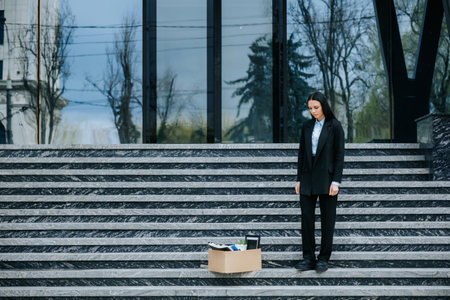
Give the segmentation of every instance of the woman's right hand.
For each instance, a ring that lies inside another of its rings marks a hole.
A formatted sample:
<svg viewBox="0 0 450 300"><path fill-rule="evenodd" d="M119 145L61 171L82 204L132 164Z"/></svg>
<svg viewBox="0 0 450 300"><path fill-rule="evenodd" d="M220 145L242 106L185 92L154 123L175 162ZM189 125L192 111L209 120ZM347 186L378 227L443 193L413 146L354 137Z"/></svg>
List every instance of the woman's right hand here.
<svg viewBox="0 0 450 300"><path fill-rule="evenodd" d="M300 181L298 181L295 188L296 194L299 195L300 193Z"/></svg>

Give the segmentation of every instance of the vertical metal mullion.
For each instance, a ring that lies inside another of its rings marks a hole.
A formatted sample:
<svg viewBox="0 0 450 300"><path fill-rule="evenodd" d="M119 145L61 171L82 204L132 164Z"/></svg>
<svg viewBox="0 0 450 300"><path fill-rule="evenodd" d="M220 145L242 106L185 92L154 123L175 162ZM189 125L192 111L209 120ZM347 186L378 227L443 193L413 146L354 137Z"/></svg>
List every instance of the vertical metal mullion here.
<svg viewBox="0 0 450 300"><path fill-rule="evenodd" d="M37 133L36 140L37 144L42 144L42 135L41 137L42 131L42 104L41 83L40 79L41 67L41 2L42 1L38 0L37 5L37 50L36 81L37 87L36 91L37 93L36 98L37 96L36 107L36 122L37 120L36 135ZM45 135L44 138L44 143L45 141Z"/></svg>
<svg viewBox="0 0 450 300"><path fill-rule="evenodd" d="M157 12L157 0L143 0L143 88L143 113L142 136L142 143L157 143Z"/></svg>
<svg viewBox="0 0 450 300"><path fill-rule="evenodd" d="M222 0L207 0L207 143L220 143L222 140L222 71L221 67L222 61Z"/></svg>
<svg viewBox="0 0 450 300"><path fill-rule="evenodd" d="M408 78L404 55L400 35L395 8L393 0L374 0L374 4L383 58L384 60L389 89L391 112L391 138L397 142L404 141L408 141L407 133L409 125L407 121L408 115L411 108L410 105L411 98L408 96L412 93L411 84Z"/></svg>
<svg viewBox="0 0 450 300"><path fill-rule="evenodd" d="M287 18L287 0L272 0L272 24L272 52L273 64L272 77L273 119L273 143L287 142L287 78L288 74L287 69Z"/></svg>
<svg viewBox="0 0 450 300"><path fill-rule="evenodd" d="M392 29L392 15L395 14L392 10L393 10L393 6L390 2L375 0L373 0L374 8L375 12L379 38L382 58L384 62L385 71L385 75L387 80L388 87L389 103L389 111L390 133L390 139L393 140L395 135L394 130L394 109L393 80L393 71L392 56L393 58L392 49Z"/></svg>
<svg viewBox="0 0 450 300"><path fill-rule="evenodd" d="M437 54L438 50L444 10L442 2L429 0L425 4L425 10L423 19L416 60L416 67L414 75L415 84L422 86L417 91L416 95L417 99L415 107L417 114L422 114L414 117L417 118L429 113L429 102Z"/></svg>

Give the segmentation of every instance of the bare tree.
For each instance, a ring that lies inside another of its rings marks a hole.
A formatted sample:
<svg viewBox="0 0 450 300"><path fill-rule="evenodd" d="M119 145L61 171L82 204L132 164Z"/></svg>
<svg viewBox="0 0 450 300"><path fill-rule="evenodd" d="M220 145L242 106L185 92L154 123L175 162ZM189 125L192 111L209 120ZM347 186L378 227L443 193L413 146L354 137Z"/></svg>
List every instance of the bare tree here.
<svg viewBox="0 0 450 300"><path fill-rule="evenodd" d="M353 138L353 112L357 105L358 100L354 96L354 88L359 82L364 84L364 79L358 71L361 67L361 59L358 53L362 46L362 39L368 27L367 19L363 7L359 10L354 2L345 0L321 0L321 8L317 8L317 2L310 0L297 0L297 7L291 7L291 15L299 31L306 36L307 42L313 53L322 77L323 90L330 102L333 111L338 103L344 106L347 123L347 141L351 142Z"/></svg>
<svg viewBox="0 0 450 300"><path fill-rule="evenodd" d="M119 135L119 139L121 143L137 143L139 138L139 133L132 119L132 114L133 104L142 105L136 93L137 87L140 82L134 70L136 66L136 49L135 40L137 24L136 20L133 16L129 15L124 18L123 25L119 33L115 35L114 49L106 48L107 56L107 65L100 83L99 83L88 77L87 81L107 98L113 114L115 127L117 128Z"/></svg>
<svg viewBox="0 0 450 300"><path fill-rule="evenodd" d="M335 83L335 76L339 61L335 57L337 41L336 31L337 31L335 18L336 18L336 11L339 5L338 0L324 1L327 6L327 19L319 19L317 9L312 5L312 1L297 0L298 9L291 7L291 15L298 29L305 34L317 61L321 72L323 88L325 95L329 100L332 108L334 111L336 102Z"/></svg>
<svg viewBox="0 0 450 300"><path fill-rule="evenodd" d="M179 126L180 116L182 112L185 107L184 104L187 101L179 101L181 100L179 96L176 92L175 84L176 76L172 71L168 69L162 78L158 80L158 87L157 85L159 102L157 106L157 111L158 117L160 121L158 132L158 139L162 142L166 141L169 136L171 135L171 131ZM168 125L172 122L171 126Z"/></svg>
<svg viewBox="0 0 450 300"><path fill-rule="evenodd" d="M437 56L437 60L434 80L431 95L431 101L433 104L435 111L443 113L450 113L450 39L448 33L443 33L440 40L439 49Z"/></svg>
<svg viewBox="0 0 450 300"><path fill-rule="evenodd" d="M177 89L177 76L169 66L157 81L157 87L158 103L157 107L158 125L158 142L173 143L181 143L185 142L192 143L200 143L206 141L206 136L205 132L206 126L203 113L204 110L198 107L194 100L195 95L199 95L203 92L194 86L190 91Z"/></svg>
<svg viewBox="0 0 450 300"><path fill-rule="evenodd" d="M43 6L42 19L46 20L41 29L41 85L42 89L41 92L43 103L42 140L45 143L52 143L54 129L59 121L55 115L55 110L60 110L68 104L67 100L62 97L65 91L65 84L70 74L70 66L67 59L68 55L68 48L72 40L75 20L68 5L65 1L58 5L52 5L52 1L46 1ZM37 82L33 75L37 61L38 52L37 47L37 27L33 25L18 31L15 37L16 42L19 48L21 59L22 78L25 89L30 93L31 106L36 108L37 90ZM47 126L48 122L48 133L46 132Z"/></svg>
<svg viewBox="0 0 450 300"><path fill-rule="evenodd" d="M400 13L407 17L409 21L411 30L414 35L419 35L420 33L422 19L424 8L425 1L421 0L398 0L394 3L396 3L396 10Z"/></svg>
<svg viewBox="0 0 450 300"><path fill-rule="evenodd" d="M336 46L339 59L339 67L336 75L339 85L339 90L338 94L341 102L344 106L347 123L347 141L352 142L354 138L354 127L353 112L362 101L358 101L354 96L358 94L358 82L367 87L367 84L362 75L366 72L361 72L363 69L362 63L364 58L359 55L359 51L365 47L363 43L363 37L367 35L368 22L363 13L346 5L349 3L344 3L345 7L340 8L339 18L341 21L337 23L339 41Z"/></svg>

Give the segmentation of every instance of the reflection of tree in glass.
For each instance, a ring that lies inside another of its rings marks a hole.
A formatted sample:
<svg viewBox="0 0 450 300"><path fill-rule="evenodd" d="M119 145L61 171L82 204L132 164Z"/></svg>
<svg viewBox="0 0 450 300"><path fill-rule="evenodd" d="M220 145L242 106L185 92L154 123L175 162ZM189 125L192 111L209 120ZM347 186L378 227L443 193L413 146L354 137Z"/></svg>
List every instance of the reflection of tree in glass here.
<svg viewBox="0 0 450 300"><path fill-rule="evenodd" d="M119 135L120 143L137 143L139 138L139 133L132 119L132 104L142 105L137 95L139 80L135 71L136 63L136 51L135 38L137 26L136 18L132 16L126 16L124 20L120 33L115 35L114 50L106 49L107 55L107 66L100 84L88 77L87 81L107 98L113 113L115 127L117 128Z"/></svg>
<svg viewBox="0 0 450 300"><path fill-rule="evenodd" d="M65 83L69 76L69 65L67 60L68 50L68 46L71 42L74 29L74 18L69 7L66 2L61 2L61 6L53 5L49 1L45 3L41 18L45 20L41 30L41 92L43 105L42 110L42 139L43 143L52 143L54 131L60 120L60 116L54 113L59 112L68 104L67 100L62 96L65 91ZM30 106L35 113L37 89L36 79L32 76L37 64L37 26L33 25L30 27L19 31L15 38L16 38L21 56L22 81L25 89L30 93ZM48 125L48 133L46 130ZM37 22L32 21L33 24Z"/></svg>
<svg viewBox="0 0 450 300"><path fill-rule="evenodd" d="M243 86L236 89L232 96L240 96L237 116L239 116L242 105L246 104L250 104L250 108L247 117L239 121L226 133L233 142L246 142L251 141L250 136L254 141L263 142L272 142L272 42L266 36L258 38L250 47L251 53L249 55L250 63L247 72L247 76L233 81L227 82L229 84L243 84ZM288 76L289 80L288 89L288 136L290 141L298 141L298 135L300 130L301 124L304 119L302 113L306 106L305 100L311 89L306 82L305 79L311 76L302 71L310 65L310 61L308 57L300 55L297 50L301 45L300 41L295 42L291 34L287 44L289 63Z"/></svg>
<svg viewBox="0 0 450 300"><path fill-rule="evenodd" d="M443 26L441 30L441 34L435 67L435 71L432 88L430 99L433 106L434 112L446 113L450 113L450 37L448 32L447 23L443 21Z"/></svg>
<svg viewBox="0 0 450 300"><path fill-rule="evenodd" d="M190 107L192 111L199 111L192 102L192 97L196 93L183 94L177 91L176 84L176 79L177 75L173 73L170 69L167 69L163 76L157 80L157 88L158 102L157 106L158 122L158 128L157 137L158 143L203 143L206 141L205 130L205 123L202 115L192 115L188 121L182 116L186 106Z"/></svg>
<svg viewBox="0 0 450 300"><path fill-rule="evenodd" d="M169 117L175 112L176 115L179 116L183 107L183 104L175 101L174 92L174 85L176 77L169 69L164 76L164 77L158 80L158 91L157 95L162 95L158 98L163 101L157 105L157 112L159 120L159 126L157 136L160 141L167 141L167 136L171 136L169 130L167 126L168 125ZM175 120L179 120L178 116Z"/></svg>
<svg viewBox="0 0 450 300"><path fill-rule="evenodd" d="M298 142L301 129L301 125L306 119L303 114L304 111L308 109L306 99L312 91L312 89L305 80L313 76L313 75L305 72L304 70L310 66L312 62L311 58L300 54L298 51L302 45L300 41L294 41L294 36L292 33L287 41L287 54L289 67L288 72L288 119L287 123L288 127L288 142Z"/></svg>
<svg viewBox="0 0 450 300"><path fill-rule="evenodd" d="M271 142L272 124L272 49L265 37L260 37L250 46L251 54L248 55L250 62L247 72L247 76L227 83L230 84L245 84L238 88L233 92L232 96L240 96L237 115L238 118L243 104L251 104L247 117L237 122L227 133L234 142L248 142L248 136L253 137L255 141L266 142Z"/></svg>
<svg viewBox="0 0 450 300"><path fill-rule="evenodd" d="M367 52L363 54L366 58L366 62L364 66L365 71L370 75L366 80L368 83L369 88L366 94L368 97L368 101L364 103L360 111L355 114L355 138L353 142L358 143L362 143L375 140L382 141L390 138L390 119L389 114L390 108L388 87L382 58L380 44L378 38L377 28L373 27L369 33Z"/></svg>
<svg viewBox="0 0 450 300"><path fill-rule="evenodd" d="M359 105L361 100L358 93L361 84L365 85L365 73L361 70L364 62L359 53L365 46L363 38L371 24L370 18L364 5L357 1L329 0L316 1L310 0L297 0L297 5L291 7L291 15L300 33L305 35L320 71L323 89L334 111L336 104L342 104L344 109L347 123L347 142L353 142L353 112Z"/></svg>

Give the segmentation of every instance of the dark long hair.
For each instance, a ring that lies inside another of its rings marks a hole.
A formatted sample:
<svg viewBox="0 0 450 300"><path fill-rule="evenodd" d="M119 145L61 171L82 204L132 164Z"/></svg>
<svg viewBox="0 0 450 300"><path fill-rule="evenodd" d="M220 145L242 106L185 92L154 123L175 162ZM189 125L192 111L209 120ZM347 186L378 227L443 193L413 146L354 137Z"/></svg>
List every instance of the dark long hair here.
<svg viewBox="0 0 450 300"><path fill-rule="evenodd" d="M322 107L323 112L325 117L326 122L336 118L333 113L329 105L325 96L321 92L317 92L317 91L309 95L307 102L311 100L315 100L320 102Z"/></svg>

